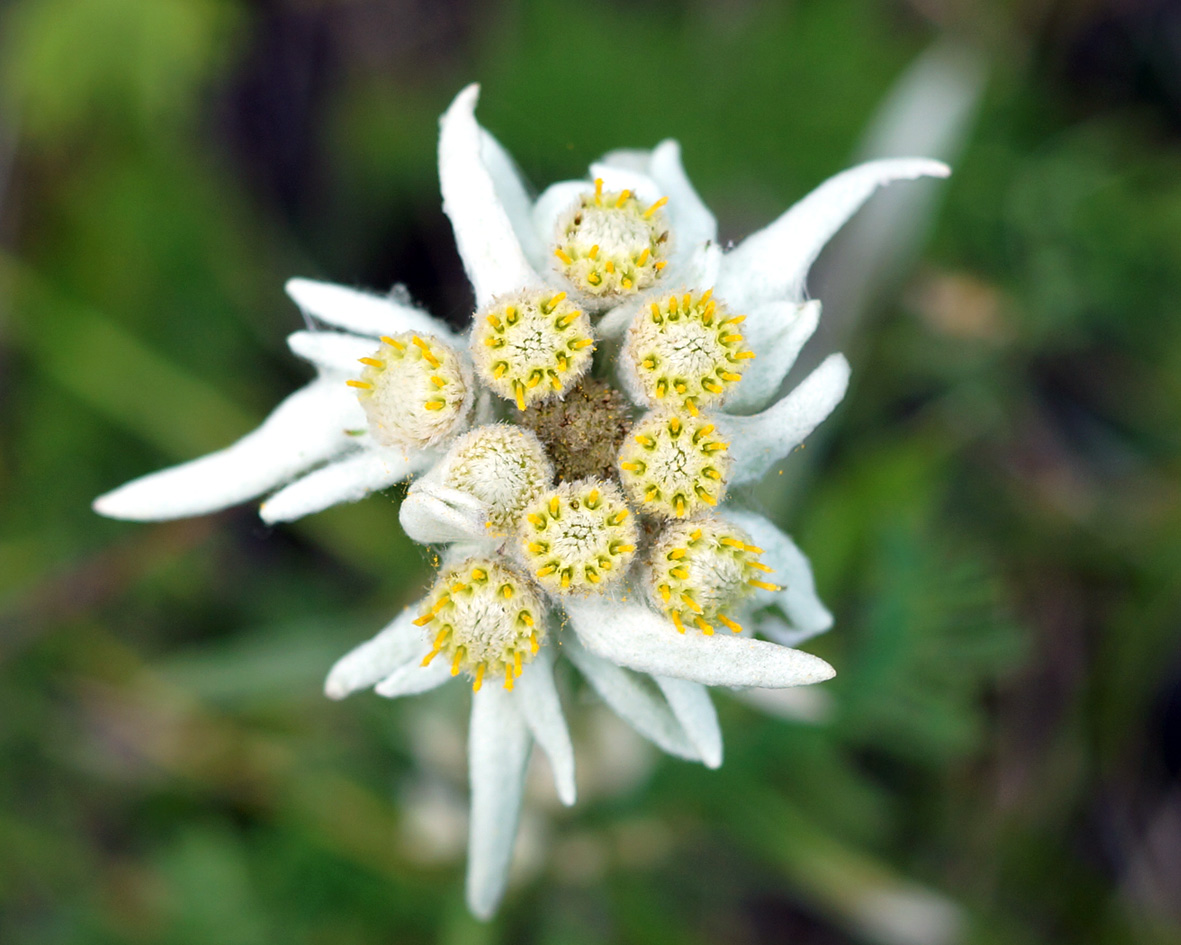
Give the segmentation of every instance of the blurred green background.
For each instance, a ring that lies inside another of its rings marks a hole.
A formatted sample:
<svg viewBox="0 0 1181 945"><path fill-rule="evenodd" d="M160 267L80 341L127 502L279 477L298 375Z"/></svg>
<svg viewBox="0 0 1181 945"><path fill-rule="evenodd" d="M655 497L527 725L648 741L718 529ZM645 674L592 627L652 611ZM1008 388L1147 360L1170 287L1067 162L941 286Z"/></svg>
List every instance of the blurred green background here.
<svg viewBox="0 0 1181 945"><path fill-rule="evenodd" d="M478 4L421 0L13 0L0 4L0 942L357 945L364 943L1174 943L1181 940L1181 68L1181 7L1167 0L840 0ZM462 906L465 700L459 686L401 704L367 694L329 704L319 690L330 663L422 592L430 566L397 527L397 495L380 496L272 531L247 507L202 520L138 526L93 516L90 499L129 478L213 450L248 430L309 373L284 347L301 318L281 292L290 274L385 289L395 281L457 325L471 304L439 200L434 159L437 115L463 83L483 82L480 115L537 185L577 175L604 150L680 138L688 170L731 240L761 225L859 154L941 148L956 157L953 180L872 209L822 259L810 288L826 302L825 329L805 358L843 348L854 365L854 387L835 416L758 496L809 554L837 627L808 646L838 667L835 681L761 709L720 693L727 762L715 773L649 752L580 691L570 693L580 766L580 804L563 811L540 775L530 793L513 886L496 922L479 925ZM903 76L932 47L944 72L922 72L927 106ZM938 109L960 94L957 122Z"/></svg>

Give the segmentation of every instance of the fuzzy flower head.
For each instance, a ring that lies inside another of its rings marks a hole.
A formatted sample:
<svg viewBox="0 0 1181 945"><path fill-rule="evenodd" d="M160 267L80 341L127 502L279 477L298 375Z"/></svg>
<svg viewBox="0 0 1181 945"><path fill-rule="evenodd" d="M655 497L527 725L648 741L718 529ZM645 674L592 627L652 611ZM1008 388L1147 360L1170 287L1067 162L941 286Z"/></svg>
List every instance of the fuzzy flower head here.
<svg viewBox="0 0 1181 945"><path fill-rule="evenodd" d="M285 401L258 430L219 453L137 480L96 500L96 510L115 517L149 519L198 514L268 493L261 512L268 522L292 519L415 477L399 512L408 536L441 549L441 568L425 597L333 666L325 690L334 699L367 687L388 698L420 693L460 676L473 692L469 748L472 811L466 895L473 913L490 916L504 892L530 747L538 743L550 760L558 796L575 801L574 756L557 686L568 662L610 707L664 751L716 768L722 761L721 735L707 686L783 688L819 682L834 674L826 662L792 647L829 627L833 619L817 597L807 558L771 521L730 504L733 487L755 482L799 445L842 399L850 376L847 361L834 353L785 396L778 389L819 319L819 303L804 300L804 275L826 241L880 184L948 172L938 163L914 158L871 162L832 178L767 227L724 253L716 240L716 222L685 176L676 142L606 155L584 180L561 182L532 200L509 155L474 119L478 88L462 90L440 121L439 166L443 200L474 295L471 328L459 334L411 304L401 289L384 298L325 283L293 280L287 290L317 328L291 335L291 349L317 367L317 378Z"/></svg>

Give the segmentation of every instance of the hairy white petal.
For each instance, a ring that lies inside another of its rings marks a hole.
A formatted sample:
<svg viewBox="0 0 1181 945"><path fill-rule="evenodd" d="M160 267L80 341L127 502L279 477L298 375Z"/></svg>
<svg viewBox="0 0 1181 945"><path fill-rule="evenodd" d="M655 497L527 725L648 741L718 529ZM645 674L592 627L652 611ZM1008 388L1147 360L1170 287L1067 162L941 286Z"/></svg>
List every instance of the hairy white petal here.
<svg viewBox="0 0 1181 945"><path fill-rule="evenodd" d="M466 895L469 908L478 918L487 919L493 915L505 891L520 812L524 779L531 741L512 694L497 686L487 686L474 693L468 744L471 806Z"/></svg>
<svg viewBox="0 0 1181 945"><path fill-rule="evenodd" d="M707 688L698 683L664 676L653 676L655 681L663 692L670 706L707 768L717 768L721 766L723 754L722 736L716 713Z"/></svg>
<svg viewBox="0 0 1181 945"><path fill-rule="evenodd" d="M423 653L423 630L412 623L421 611L421 603L404 610L374 637L351 650L332 667L325 683L325 693L330 699L339 700L358 690L371 686L411 660L420 659Z"/></svg>
<svg viewBox="0 0 1181 945"><path fill-rule="evenodd" d="M277 492L260 506L260 515L267 524L294 520L338 504L358 501L373 492L383 490L413 474L426 468L437 459L437 454L429 452L415 452L407 456L399 450L375 447L343 458L301 477Z"/></svg>
<svg viewBox="0 0 1181 945"><path fill-rule="evenodd" d="M376 339L383 335L390 335L410 331L433 335L444 341L453 341L454 335L450 328L421 309L396 301L392 298L331 283L298 278L294 278L287 281L285 288L288 295L306 315L337 328Z"/></svg>
<svg viewBox="0 0 1181 945"><path fill-rule="evenodd" d="M585 181L563 181L551 185L544 190L533 206L532 215L534 230L542 244L549 247L555 242L558 219L585 194L593 191L593 185ZM547 257L545 269L552 267L553 259Z"/></svg>
<svg viewBox="0 0 1181 945"><path fill-rule="evenodd" d="M804 652L744 637L721 635L707 636L694 632L678 633L671 622L640 604L618 602L600 597L568 602L566 608L572 624L582 643L592 652L612 662L643 672L695 681L707 685L777 688L815 683L833 677L834 671L825 661Z"/></svg>
<svg viewBox="0 0 1181 945"><path fill-rule="evenodd" d="M684 258L683 280L686 285L700 289L705 289L717 285L724 257L721 247L717 243L712 242L696 245ZM731 306L732 311L741 311Z"/></svg>
<svg viewBox="0 0 1181 945"><path fill-rule="evenodd" d="M531 663L526 666L516 683L517 704L534 738L545 752L549 760L559 798L566 806L572 805L576 798L574 752L553 676L554 660L551 647L547 646L541 649Z"/></svg>
<svg viewBox="0 0 1181 945"><path fill-rule="evenodd" d="M479 540L489 535L487 507L470 493L440 485L425 477L414 483L400 508L399 516L404 532L414 540L426 544L467 540Z"/></svg>
<svg viewBox="0 0 1181 945"><path fill-rule="evenodd" d="M841 354L832 354L793 390L764 412L747 417L718 417L718 430L730 442L730 456L733 463L732 485L758 480L778 461L786 456L808 436L834 409L846 392L850 371L848 363Z"/></svg>
<svg viewBox="0 0 1181 945"><path fill-rule="evenodd" d="M94 500L93 507L97 513L114 518L142 521L173 519L206 514L244 502L263 494L321 462L343 452L355 445L347 430L366 427L364 417L354 395L338 377L321 377L287 397L257 429L228 447L195 460L138 478Z"/></svg>
<svg viewBox="0 0 1181 945"><path fill-rule="evenodd" d="M785 587L782 591L772 592L759 589L755 593L756 606L770 604L777 606L790 621L790 626L769 622L758 627L770 638L781 644L793 646L829 629L833 623L832 615L818 597L811 567L807 558L789 537L762 515L729 508L725 515L750 535L755 545L764 549L763 562L774 569L768 580Z"/></svg>
<svg viewBox="0 0 1181 945"><path fill-rule="evenodd" d="M610 708L640 734L671 755L693 761L701 760L684 730L667 705L660 701L632 675L617 665L590 652L569 634L563 644L563 652L575 665L586 680Z"/></svg>
<svg viewBox="0 0 1181 945"><path fill-rule="evenodd" d="M420 664L430 648L425 639L420 648L414 651L414 656L375 685L375 692L379 695L391 699L428 692L448 681L452 676L447 660L437 656L427 667Z"/></svg>
<svg viewBox="0 0 1181 945"><path fill-rule="evenodd" d="M741 383L736 385L726 400L726 411L738 413L762 407L778 390L802 348L816 330L821 312L820 301L812 301L801 304L787 301L762 303L751 310L742 326L746 346L757 354L756 358L747 362Z"/></svg>
<svg viewBox="0 0 1181 945"><path fill-rule="evenodd" d="M801 300L808 270L826 243L879 187L892 182L927 177L947 177L951 170L941 162L919 158L895 158L868 162L845 171L827 180L765 228L748 237L725 258L718 286L719 294L735 308L749 307L759 301L783 298Z"/></svg>
<svg viewBox="0 0 1181 945"><path fill-rule="evenodd" d="M473 83L461 91L441 118L438 154L440 180L444 211L451 221L459 253L473 288L478 308L490 303L496 296L543 284L527 259L509 216L499 199L494 180L482 156L482 133L474 114L480 87Z"/></svg>
<svg viewBox="0 0 1181 945"><path fill-rule="evenodd" d="M653 150L647 170L658 186L669 199L666 209L678 245L690 249L707 242L715 242L717 238L717 221L694 189L682 165L680 144L676 141L669 139L662 142Z"/></svg>
<svg viewBox="0 0 1181 945"><path fill-rule="evenodd" d="M360 358L374 355L379 345L374 339L337 331L315 330L311 331L297 331L288 336L287 343L292 352L323 370L353 377L359 376L362 369L358 362Z"/></svg>
<svg viewBox="0 0 1181 945"><path fill-rule="evenodd" d="M523 251L536 270L543 271L548 268L549 260L545 258L547 241L541 240L533 225L532 211L533 205L527 186L515 162L507 150L485 129L481 128L481 157L492 179L497 196L514 229Z"/></svg>

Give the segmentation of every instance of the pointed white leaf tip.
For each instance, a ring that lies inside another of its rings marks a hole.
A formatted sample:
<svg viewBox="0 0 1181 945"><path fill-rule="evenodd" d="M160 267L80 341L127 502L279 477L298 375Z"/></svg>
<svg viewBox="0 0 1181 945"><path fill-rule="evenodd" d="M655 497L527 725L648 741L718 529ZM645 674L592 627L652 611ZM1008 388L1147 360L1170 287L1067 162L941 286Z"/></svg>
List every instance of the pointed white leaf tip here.
<svg viewBox="0 0 1181 945"><path fill-rule="evenodd" d="M480 86L473 84L463 89L441 117L438 151L439 173L444 212L451 221L458 251L473 288L478 308L489 304L495 297L543 284L526 257L508 214L498 195L492 175L482 156L482 133L474 115Z"/></svg>

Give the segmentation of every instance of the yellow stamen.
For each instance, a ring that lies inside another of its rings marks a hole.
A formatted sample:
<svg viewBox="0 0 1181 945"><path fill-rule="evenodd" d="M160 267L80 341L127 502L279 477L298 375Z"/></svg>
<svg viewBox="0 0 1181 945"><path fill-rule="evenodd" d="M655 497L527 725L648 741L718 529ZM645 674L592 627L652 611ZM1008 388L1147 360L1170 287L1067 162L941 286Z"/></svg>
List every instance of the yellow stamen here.
<svg viewBox="0 0 1181 945"><path fill-rule="evenodd" d="M668 203L668 196L663 196L654 203L644 212L643 216L645 219L649 219L663 206Z"/></svg>
<svg viewBox="0 0 1181 945"><path fill-rule="evenodd" d="M388 336L381 336L381 341L387 345L392 347L399 351L404 351L406 347L405 344L395 339Z"/></svg>
<svg viewBox="0 0 1181 945"><path fill-rule="evenodd" d="M561 261L567 265L572 265L574 261L565 251L560 248L555 248L554 253Z"/></svg>
<svg viewBox="0 0 1181 945"><path fill-rule="evenodd" d="M358 362L381 369L385 366L381 360L369 357L358 358Z"/></svg>
<svg viewBox="0 0 1181 945"><path fill-rule="evenodd" d="M525 400L524 402L525 386L519 381L515 381L514 386L515 398L517 406L519 410L525 410Z"/></svg>
<svg viewBox="0 0 1181 945"><path fill-rule="evenodd" d="M594 260L597 256L599 252L600 248L599 244L594 244L590 250L587 254L587 258Z"/></svg>
<svg viewBox="0 0 1181 945"><path fill-rule="evenodd" d="M435 399L424 403L425 409L433 411L442 410L446 405L446 401Z"/></svg>
<svg viewBox="0 0 1181 945"><path fill-rule="evenodd" d="M512 666L506 664L505 671L506 675L505 676L504 688L509 691L513 690L514 684L514 679Z"/></svg>
<svg viewBox="0 0 1181 945"><path fill-rule="evenodd" d="M624 189L620 194L616 202L616 208L621 208L631 195L631 191L628 189Z"/></svg>
<svg viewBox="0 0 1181 945"><path fill-rule="evenodd" d="M702 630L703 634L708 636L714 634L714 628L700 616L693 619L695 624Z"/></svg>
<svg viewBox="0 0 1181 945"><path fill-rule="evenodd" d="M350 379L346 381L346 385L354 388L368 390L373 389L373 385L368 382Z"/></svg>
<svg viewBox="0 0 1181 945"><path fill-rule="evenodd" d="M458 675L465 651L465 647L459 646L456 650L453 657L450 674L454 676Z"/></svg>
<svg viewBox="0 0 1181 945"><path fill-rule="evenodd" d="M412 337L412 343L419 347L422 352L422 356L431 366L436 368L440 366L441 362L437 358L431 351L429 345L417 336Z"/></svg>
<svg viewBox="0 0 1181 945"><path fill-rule="evenodd" d="M596 204L600 204L601 200L603 187L603 180L600 178L596 178L594 182L594 195Z"/></svg>
<svg viewBox="0 0 1181 945"><path fill-rule="evenodd" d="M703 613L703 610L699 604L691 598L688 594L682 593L681 596L682 601L692 609L699 614Z"/></svg>
<svg viewBox="0 0 1181 945"><path fill-rule="evenodd" d="M641 253L637 259L635 260L637 265L642 266L646 263L647 260L650 255L650 248L645 248Z"/></svg>
<svg viewBox="0 0 1181 945"><path fill-rule="evenodd" d="M671 611L670 616L678 632L684 634L686 630L681 620L680 615L677 611Z"/></svg>
<svg viewBox="0 0 1181 945"><path fill-rule="evenodd" d="M472 692L478 692L482 686L483 679L486 669L485 663L480 663L477 667L474 681L472 687Z"/></svg>
<svg viewBox="0 0 1181 945"><path fill-rule="evenodd" d="M757 588L774 592L782 590L782 588L777 585L754 579L749 579L747 583Z"/></svg>
<svg viewBox="0 0 1181 945"><path fill-rule="evenodd" d="M743 629L741 625L735 621L722 614L716 614L716 619L731 630L734 633L740 633Z"/></svg>

